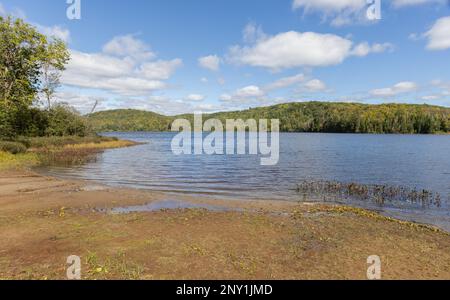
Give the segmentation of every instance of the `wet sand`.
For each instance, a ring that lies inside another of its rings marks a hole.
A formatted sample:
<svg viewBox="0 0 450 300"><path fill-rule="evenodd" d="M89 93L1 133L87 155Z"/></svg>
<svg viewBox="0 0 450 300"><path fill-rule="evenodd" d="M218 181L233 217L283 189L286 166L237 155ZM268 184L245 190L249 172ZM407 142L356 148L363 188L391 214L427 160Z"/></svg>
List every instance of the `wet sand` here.
<svg viewBox="0 0 450 300"><path fill-rule="evenodd" d="M450 279L450 234L432 227L393 220L365 210L339 206L275 201L242 201L238 199L232 201L138 190L112 188L89 182L56 179L24 171L0 171L0 279L66 279L67 256L76 255L82 259L82 279L366 279L367 257L377 254L382 260L382 279Z"/></svg>

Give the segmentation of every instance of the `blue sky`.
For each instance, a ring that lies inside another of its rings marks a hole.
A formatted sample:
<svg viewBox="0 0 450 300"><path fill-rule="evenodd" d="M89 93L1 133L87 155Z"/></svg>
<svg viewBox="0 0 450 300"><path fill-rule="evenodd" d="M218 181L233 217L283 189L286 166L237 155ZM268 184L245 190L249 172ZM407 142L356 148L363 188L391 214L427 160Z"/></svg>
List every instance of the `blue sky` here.
<svg viewBox="0 0 450 300"><path fill-rule="evenodd" d="M83 112L88 112L95 102L99 102L98 109L132 108L145 109L167 114L176 114L181 112L231 110L285 102L314 100L329 101L352 101L366 103L398 102L403 103L424 103L450 106L450 6L448 0L381 0L381 20L369 20L366 15L368 7L365 0L133 0L127 1L81 0L81 20L69 20L66 14L67 0L0 0L0 15L10 14L23 18L48 35L54 35L67 40L73 57L62 79L63 85L57 95L58 100L67 102Z"/></svg>

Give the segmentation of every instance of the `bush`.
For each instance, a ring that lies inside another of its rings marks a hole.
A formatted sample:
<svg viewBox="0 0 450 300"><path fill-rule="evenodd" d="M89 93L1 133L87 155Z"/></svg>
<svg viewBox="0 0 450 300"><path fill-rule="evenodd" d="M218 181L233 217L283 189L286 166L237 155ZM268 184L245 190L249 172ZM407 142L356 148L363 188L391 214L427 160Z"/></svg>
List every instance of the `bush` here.
<svg viewBox="0 0 450 300"><path fill-rule="evenodd" d="M27 151L27 147L24 144L17 142L1 141L0 144L0 151L7 152L13 154L25 153Z"/></svg>
<svg viewBox="0 0 450 300"><path fill-rule="evenodd" d="M58 104L51 109L48 113L48 126L46 130L45 135L50 136L76 136L83 137L88 135L92 133L85 119L81 116L72 108L66 105Z"/></svg>

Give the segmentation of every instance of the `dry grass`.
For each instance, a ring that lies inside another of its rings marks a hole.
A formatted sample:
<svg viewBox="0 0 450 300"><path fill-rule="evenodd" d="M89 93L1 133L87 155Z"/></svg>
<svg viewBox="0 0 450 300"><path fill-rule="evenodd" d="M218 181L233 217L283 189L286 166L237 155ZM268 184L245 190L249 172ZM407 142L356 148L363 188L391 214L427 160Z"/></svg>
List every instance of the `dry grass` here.
<svg viewBox="0 0 450 300"><path fill-rule="evenodd" d="M111 149L129 147L137 144L134 142L123 140L118 140L116 141L106 141L95 143L91 143L69 144L62 147L47 147L31 150L37 154L42 165L64 165L66 166L83 164L95 160L97 154L106 149Z"/></svg>
<svg viewBox="0 0 450 300"><path fill-rule="evenodd" d="M111 149L128 147L136 145L138 143L134 142L125 140L119 140L115 141L106 141L98 143L84 143L71 145L67 145L62 148L65 150L69 150L69 149L73 150L84 149Z"/></svg>
<svg viewBox="0 0 450 300"><path fill-rule="evenodd" d="M31 153L19 154L12 154L5 152L0 151L0 170L16 169L29 168L39 164L39 160L36 154Z"/></svg>
<svg viewBox="0 0 450 300"><path fill-rule="evenodd" d="M133 146L138 143L125 140L119 140L108 138L77 138L51 139L50 143L48 139L42 138L32 143L42 146L30 148L27 153L12 154L7 152L0 151L0 170L17 169L27 169L39 165L76 165L85 163L94 160L97 154L106 149L113 149ZM84 139L88 142L83 143ZM76 144L71 144L76 142Z"/></svg>

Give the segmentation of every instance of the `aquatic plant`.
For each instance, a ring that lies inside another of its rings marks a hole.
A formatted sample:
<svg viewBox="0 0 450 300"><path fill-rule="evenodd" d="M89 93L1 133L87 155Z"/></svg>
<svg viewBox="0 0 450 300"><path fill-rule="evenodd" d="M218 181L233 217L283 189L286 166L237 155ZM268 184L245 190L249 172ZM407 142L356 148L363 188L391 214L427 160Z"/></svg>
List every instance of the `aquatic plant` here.
<svg viewBox="0 0 450 300"><path fill-rule="evenodd" d="M324 202L332 201L339 202L339 200L350 201L359 201L375 203L380 206L384 206L385 204L406 203L422 206L424 208L428 208L432 206L437 207L442 207L442 196L438 193L423 189L411 188L403 186L373 185L360 184L355 182L345 183L333 181L303 181L297 185L296 191L302 196L303 200L308 199L316 200L319 199Z"/></svg>

